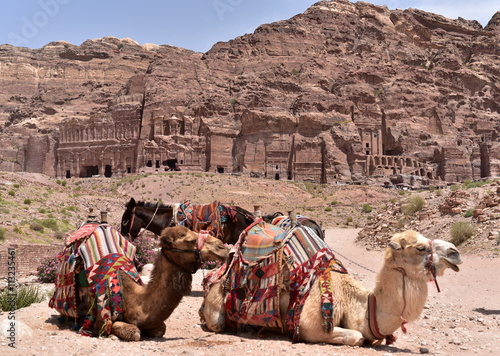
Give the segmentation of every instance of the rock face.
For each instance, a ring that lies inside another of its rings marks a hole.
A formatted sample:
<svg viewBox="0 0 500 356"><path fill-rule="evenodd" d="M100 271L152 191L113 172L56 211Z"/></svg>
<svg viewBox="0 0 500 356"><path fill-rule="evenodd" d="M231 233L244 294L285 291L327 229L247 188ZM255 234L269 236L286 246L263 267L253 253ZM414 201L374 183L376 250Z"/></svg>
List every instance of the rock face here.
<svg viewBox="0 0 500 356"><path fill-rule="evenodd" d="M37 50L0 45L0 76L4 89L0 94L2 141L0 170L35 171L59 177L123 174L147 170L178 169L196 171L239 172L276 179L289 179L329 183L339 181L376 181L392 184L424 185L500 176L499 130L500 126L500 12L496 13L484 29L477 21L453 20L415 9L393 10L365 3L335 0L318 2L305 12L288 20L260 26L254 33L216 44L205 54L168 46L141 46L129 39L106 38L86 41L80 47L57 41ZM32 160L34 144L42 151L43 164ZM26 139L46 134L46 139Z"/></svg>

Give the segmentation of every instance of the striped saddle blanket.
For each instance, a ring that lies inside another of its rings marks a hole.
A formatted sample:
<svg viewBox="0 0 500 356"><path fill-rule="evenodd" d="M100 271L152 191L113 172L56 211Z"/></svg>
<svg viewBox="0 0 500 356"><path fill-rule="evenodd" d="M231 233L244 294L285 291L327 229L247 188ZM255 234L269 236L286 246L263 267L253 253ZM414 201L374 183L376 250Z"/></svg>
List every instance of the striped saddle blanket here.
<svg viewBox="0 0 500 356"><path fill-rule="evenodd" d="M111 321L119 318L121 298L118 276L118 270L123 270L137 282L143 284L133 263L136 247L117 232L111 225L89 223L82 226L75 232L66 238L64 248L58 256L58 267L54 293L49 302L49 307L56 309L62 315L75 318L79 317L77 309L76 289L78 280L80 286L90 286L91 303L94 309L89 310L84 322L84 326L90 327L96 317L96 310L101 313L101 317L105 322L105 326L109 327ZM82 271L76 270L78 257L84 262Z"/></svg>

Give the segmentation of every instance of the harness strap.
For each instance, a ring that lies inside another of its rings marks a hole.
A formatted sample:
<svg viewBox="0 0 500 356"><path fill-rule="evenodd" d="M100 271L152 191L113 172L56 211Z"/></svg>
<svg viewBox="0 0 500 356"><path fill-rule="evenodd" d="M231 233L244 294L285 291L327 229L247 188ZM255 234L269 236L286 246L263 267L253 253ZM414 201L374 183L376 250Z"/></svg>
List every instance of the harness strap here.
<svg viewBox="0 0 500 356"><path fill-rule="evenodd" d="M387 345L393 344L396 340L396 336L392 334L390 335L382 335L378 327L376 316L376 298L374 294L370 293L368 297L368 313L369 329L372 334L377 340L381 340L385 339Z"/></svg>

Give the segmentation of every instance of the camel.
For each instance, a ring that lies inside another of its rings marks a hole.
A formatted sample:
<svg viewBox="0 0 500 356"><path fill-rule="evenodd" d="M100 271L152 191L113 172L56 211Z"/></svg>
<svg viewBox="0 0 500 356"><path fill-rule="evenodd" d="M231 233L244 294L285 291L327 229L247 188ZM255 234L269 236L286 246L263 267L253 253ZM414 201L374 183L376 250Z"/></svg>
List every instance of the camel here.
<svg viewBox="0 0 500 356"><path fill-rule="evenodd" d="M441 240L429 240L412 229L395 235L390 240L385 253L384 264L377 276L376 284L373 291L366 289L349 274L333 271L329 272L333 299L333 315L331 332L324 329L319 278L314 282L304 303L296 333L296 341L349 345L356 346L381 344L385 338L388 345L395 341L393 334L400 326L405 333L405 322L417 320L424 307L428 293L428 282L443 274L448 267L458 273L461 260L459 252L452 243ZM225 289L227 278L219 275L209 286L205 285L205 296L200 312L201 320L210 331L221 332L230 324L234 326L234 321L229 319L229 312L225 309L228 293ZM290 271L286 263L283 263L282 284L278 294L281 325L286 325L287 312L290 308Z"/></svg>
<svg viewBox="0 0 500 356"><path fill-rule="evenodd" d="M189 295L191 291L192 275L200 266L202 260L212 260L225 261L229 255L227 249L222 241L208 234L204 235L196 233L183 226L168 227L162 231L159 242L160 252L156 258L149 282L144 286L138 284L126 273L121 269L119 273L123 296L123 312L120 320L112 321L110 334L114 334L121 339L129 341L137 341L143 337L162 337L166 330L165 321L179 304L183 296ZM104 323L99 313L93 326L94 333L102 328Z"/></svg>

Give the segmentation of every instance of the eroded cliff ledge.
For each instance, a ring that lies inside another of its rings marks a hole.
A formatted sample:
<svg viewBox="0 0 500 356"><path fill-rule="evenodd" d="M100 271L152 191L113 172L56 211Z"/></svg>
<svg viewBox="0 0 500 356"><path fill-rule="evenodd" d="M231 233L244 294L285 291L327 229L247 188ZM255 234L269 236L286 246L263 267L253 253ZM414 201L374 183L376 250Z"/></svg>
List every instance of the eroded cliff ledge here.
<svg viewBox="0 0 500 356"><path fill-rule="evenodd" d="M253 33L215 44L206 54L169 46L141 45L129 39L106 38L86 41L80 46L56 41L36 50L0 45L0 76L3 86L0 96L0 117L1 131L0 170L39 172L58 177L123 174L147 170L181 169L195 171L240 172L276 179L308 180L322 183L375 180L388 183L433 184L500 176L499 130L500 126L500 12L496 13L484 29L477 21L453 20L415 9L395 10L362 2L336 0L318 2L305 12L285 21L262 25ZM42 159L33 159L35 150L42 153Z"/></svg>

